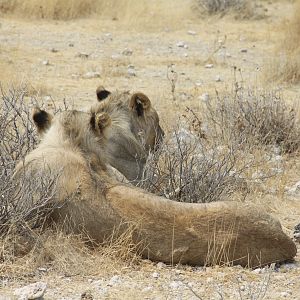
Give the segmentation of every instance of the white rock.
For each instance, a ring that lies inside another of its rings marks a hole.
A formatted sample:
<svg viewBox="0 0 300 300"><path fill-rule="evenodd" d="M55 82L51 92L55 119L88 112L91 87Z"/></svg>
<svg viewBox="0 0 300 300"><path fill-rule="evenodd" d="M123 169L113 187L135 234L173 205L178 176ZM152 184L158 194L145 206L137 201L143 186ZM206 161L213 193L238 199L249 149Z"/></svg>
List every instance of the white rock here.
<svg viewBox="0 0 300 300"><path fill-rule="evenodd" d="M100 73L98 72L88 72L82 76L84 77L82 78L87 79L98 78L100 77Z"/></svg>
<svg viewBox="0 0 300 300"><path fill-rule="evenodd" d="M165 264L162 262L158 262L156 266L157 266L157 268L161 269L166 268L166 264Z"/></svg>
<svg viewBox="0 0 300 300"><path fill-rule="evenodd" d="M204 93L198 98L204 102L207 102L211 99L210 98L208 93Z"/></svg>
<svg viewBox="0 0 300 300"><path fill-rule="evenodd" d="M134 52L130 49L126 48L122 51L122 55L127 56L131 56L133 53Z"/></svg>
<svg viewBox="0 0 300 300"><path fill-rule="evenodd" d="M155 272L153 274L152 272L152 277L155 278L159 278L159 273Z"/></svg>
<svg viewBox="0 0 300 300"><path fill-rule="evenodd" d="M44 60L43 59L42 64L47 66L50 65L49 60Z"/></svg>
<svg viewBox="0 0 300 300"><path fill-rule="evenodd" d="M206 63L205 68L210 69L211 69L215 66L212 64L207 64Z"/></svg>
<svg viewBox="0 0 300 300"><path fill-rule="evenodd" d="M216 82L221 82L222 81L220 75L217 75L215 79Z"/></svg>
<svg viewBox="0 0 300 300"><path fill-rule="evenodd" d="M136 76L136 73L134 69L130 68L127 70L128 75L131 76Z"/></svg>
<svg viewBox="0 0 300 300"><path fill-rule="evenodd" d="M257 268L252 271L252 272L257 274L261 274L263 272L262 269L263 268Z"/></svg>
<svg viewBox="0 0 300 300"><path fill-rule="evenodd" d="M31 284L15 290L14 293L14 295L18 297L18 300L22 300L37 299L42 298L46 290L47 286L47 284L43 282L38 282Z"/></svg>
<svg viewBox="0 0 300 300"><path fill-rule="evenodd" d="M190 29L187 33L190 35L196 35L197 33L195 31L191 30Z"/></svg>
<svg viewBox="0 0 300 300"><path fill-rule="evenodd" d="M176 46L179 47L187 49L189 47L184 43L186 42L180 41L176 43Z"/></svg>

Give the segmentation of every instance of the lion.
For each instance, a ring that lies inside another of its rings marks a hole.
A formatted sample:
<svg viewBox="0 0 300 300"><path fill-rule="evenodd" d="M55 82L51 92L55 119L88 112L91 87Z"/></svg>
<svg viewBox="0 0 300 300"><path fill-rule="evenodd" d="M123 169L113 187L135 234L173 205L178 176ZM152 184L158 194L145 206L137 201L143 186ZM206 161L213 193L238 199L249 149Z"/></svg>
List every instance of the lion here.
<svg viewBox="0 0 300 300"><path fill-rule="evenodd" d="M153 107L149 98L141 92L131 93L127 91L123 92L110 92L100 85L96 91L98 103L91 107L91 113L106 112L110 115L111 121L111 131L107 146L108 160L109 164L123 174L131 183L136 184L142 178L145 164L150 152L157 150L164 136L164 132L161 128L157 111Z"/></svg>
<svg viewBox="0 0 300 300"><path fill-rule="evenodd" d="M228 263L251 267L292 259L296 254L296 247L292 240L283 232L279 221L252 205L236 202L221 202L205 204L180 203L151 194L131 185L121 184L108 174L107 169L106 146L109 142L113 120L107 112L92 112L66 111L53 116L36 108L33 117L38 130L48 127L36 149L27 155L24 160L18 163L13 178L18 186L26 186L26 180L32 180L37 184L41 178L52 176L56 178L50 201L54 204L45 224L69 224L67 229L74 233L86 233L94 243L99 244L108 238L132 230L132 239L142 257L171 264L180 263L194 265L221 264ZM33 199L40 197L33 195Z"/></svg>

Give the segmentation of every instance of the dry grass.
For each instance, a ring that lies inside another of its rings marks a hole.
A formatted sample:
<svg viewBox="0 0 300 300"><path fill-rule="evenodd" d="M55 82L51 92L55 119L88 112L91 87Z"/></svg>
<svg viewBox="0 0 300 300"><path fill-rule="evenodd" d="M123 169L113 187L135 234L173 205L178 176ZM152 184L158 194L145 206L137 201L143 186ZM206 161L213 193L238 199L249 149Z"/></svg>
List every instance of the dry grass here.
<svg viewBox="0 0 300 300"><path fill-rule="evenodd" d="M206 102L200 110L202 115L196 113L188 108L181 123L171 131L171 135L166 139L159 151L149 157L145 169L144 178L138 185L151 192L176 201L189 202L209 202L235 198L244 199L247 194L262 183L270 182L282 172L282 168L278 163L278 156L299 152L300 146L300 123L295 108L287 106L281 96L276 93L245 89L236 83L235 90L229 93L216 94L216 98ZM206 133L203 129L203 123L207 128Z"/></svg>
<svg viewBox="0 0 300 300"><path fill-rule="evenodd" d="M172 0L158 1L160 0L148 1L144 0L140 1L130 0L68 0L61 1L57 0L0 0L0 12L7 14L11 14L27 18L66 20L85 17L93 15L99 17L111 19L130 25L143 24L151 26L170 25L175 25L179 20L183 20L187 17L191 17L192 13L191 6L192 0L186 0L174 3Z"/></svg>
<svg viewBox="0 0 300 300"><path fill-rule="evenodd" d="M228 13L233 13L238 19L249 18L258 17L257 13L255 9L255 1L247 0L199 0L197 1L199 8L200 6L200 10L205 12L209 14L210 15L216 15L214 14L224 15Z"/></svg>
<svg viewBox="0 0 300 300"><path fill-rule="evenodd" d="M300 82L300 15L300 1L295 1L295 7L294 14L291 20L284 24L283 27L284 34L282 39L277 46L275 50L275 56L269 60L264 70L263 75L266 81L271 82L287 83L296 84Z"/></svg>

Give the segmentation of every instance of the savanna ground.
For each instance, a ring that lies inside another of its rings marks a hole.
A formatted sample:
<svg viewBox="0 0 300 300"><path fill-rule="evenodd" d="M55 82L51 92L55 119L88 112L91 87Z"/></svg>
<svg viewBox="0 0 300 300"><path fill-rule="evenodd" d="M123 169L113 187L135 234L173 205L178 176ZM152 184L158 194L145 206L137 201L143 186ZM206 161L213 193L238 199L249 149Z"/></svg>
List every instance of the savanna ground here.
<svg viewBox="0 0 300 300"><path fill-rule="evenodd" d="M183 120L187 107L201 116L203 103L215 98L216 92L220 95L230 93L236 88L235 84L259 92L276 91L287 105L299 106L300 50L294 45L300 42L300 24L297 20L297 1L259 1L253 11L227 11L217 15L200 12L198 4L188 0L174 1L99 1L99 5L91 6L92 1L86 1L86 6L72 6L71 14L66 14L69 1L61 1L66 7L54 1L42 1L40 7L32 0L27 0L23 6L15 0L17 8L8 6L7 1L0 1L0 80L3 89L27 87L26 98L36 97L50 108L64 102L79 108L88 107L95 99L95 89L100 83L109 89L142 91L149 96L159 113L162 125L168 134L172 136L172 128ZM38 281L48 283L44 299L281 299L300 299L300 262L298 256L294 263L254 270L228 266L199 268L183 266L169 266L140 259L125 253L124 244L107 247L98 251L88 249L75 237L67 237L57 232L57 236L43 237L44 249L39 256L30 254L11 263L3 263L0 267L0 299L11 299L14 289ZM280 171L266 180L256 179L245 199L256 203L280 220L286 233L292 237L293 227L300 222L300 192L287 193L286 190L300 180L299 152L275 156ZM56 12L52 10L52 4L60 6ZM263 152L257 151L259 157Z"/></svg>

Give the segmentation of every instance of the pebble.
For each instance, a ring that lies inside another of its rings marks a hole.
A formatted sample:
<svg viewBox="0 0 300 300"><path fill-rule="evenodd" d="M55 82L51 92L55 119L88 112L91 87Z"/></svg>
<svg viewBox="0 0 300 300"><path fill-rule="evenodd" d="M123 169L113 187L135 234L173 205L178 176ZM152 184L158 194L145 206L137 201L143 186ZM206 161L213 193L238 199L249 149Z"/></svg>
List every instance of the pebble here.
<svg viewBox="0 0 300 300"><path fill-rule="evenodd" d="M161 269L166 268L166 264L165 264L162 262L158 262L156 266L157 266L157 268Z"/></svg>
<svg viewBox="0 0 300 300"><path fill-rule="evenodd" d="M242 48L240 51L240 52L245 53L249 52L248 51L246 48Z"/></svg>
<svg viewBox="0 0 300 300"><path fill-rule="evenodd" d="M184 42L182 41L180 41L176 43L176 46L182 48L188 49L188 45Z"/></svg>
<svg viewBox="0 0 300 300"><path fill-rule="evenodd" d="M207 64L206 63L205 68L210 69L211 69L215 66L212 64Z"/></svg>
<svg viewBox="0 0 300 300"><path fill-rule="evenodd" d="M159 273L155 272L153 274L152 272L152 277L157 279L158 277L159 279Z"/></svg>
<svg viewBox="0 0 300 300"><path fill-rule="evenodd" d="M127 70L127 74L130 76L136 76L136 73L134 69L130 68Z"/></svg>
<svg viewBox="0 0 300 300"><path fill-rule="evenodd" d="M131 56L133 53L134 52L130 49L126 48L122 51L122 55L127 56Z"/></svg>
<svg viewBox="0 0 300 300"><path fill-rule="evenodd" d="M37 282L17 289L14 291L14 295L18 297L18 300L22 300L37 299L42 298L46 290L47 286L48 285L44 282Z"/></svg>
<svg viewBox="0 0 300 300"><path fill-rule="evenodd" d="M98 72L87 72L87 73L83 75L83 78L87 79L98 78L100 77L100 73Z"/></svg>
<svg viewBox="0 0 300 300"><path fill-rule="evenodd" d="M76 57L83 58L83 59L87 59L90 55L90 54L83 52L81 52L77 54Z"/></svg>
<svg viewBox="0 0 300 300"><path fill-rule="evenodd" d="M222 81L220 75L217 75L215 79L216 82L221 82Z"/></svg>
<svg viewBox="0 0 300 300"><path fill-rule="evenodd" d="M46 66L50 65L49 60L44 60L43 59L42 64Z"/></svg>
<svg viewBox="0 0 300 300"><path fill-rule="evenodd" d="M191 30L190 29L187 33L190 35L196 35L197 33L195 31Z"/></svg>
<svg viewBox="0 0 300 300"><path fill-rule="evenodd" d="M199 98L200 100L204 102L208 102L210 99L209 94L207 93L203 93Z"/></svg>

